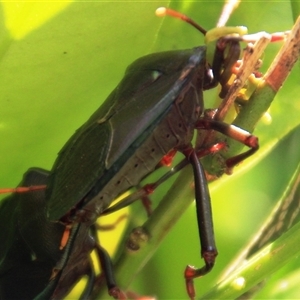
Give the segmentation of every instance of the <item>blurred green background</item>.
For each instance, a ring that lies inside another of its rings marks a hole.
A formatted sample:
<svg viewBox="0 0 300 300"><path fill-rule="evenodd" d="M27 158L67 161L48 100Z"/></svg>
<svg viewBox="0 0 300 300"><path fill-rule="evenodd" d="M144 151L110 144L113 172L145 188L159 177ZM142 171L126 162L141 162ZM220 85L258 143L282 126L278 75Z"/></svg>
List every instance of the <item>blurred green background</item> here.
<svg viewBox="0 0 300 300"><path fill-rule="evenodd" d="M0 187L13 187L17 185L23 174L29 167L36 166L50 169L58 152L74 131L95 111L121 79L126 67L134 60L143 55L157 51L189 48L203 44L203 37L187 24L171 18L162 19L155 17L154 10L160 6L169 6L187 14L207 29L215 27L223 5L223 1L213 2L204 1L190 2L184 1L78 2L1 2L0 7L0 47L1 51L0 84L0 167ZM272 118L271 125L260 121L255 132L260 139L261 151L251 159L253 166L245 163L238 167L232 176L225 176L211 185L216 240L219 252L216 265L212 273L196 281L196 288L199 295L205 292L216 283L219 273L241 247L256 231L284 190L299 160L299 129L287 139L286 135L299 124L300 101L299 62L276 98L270 110ZM182 272L187 264L202 266L199 251L199 243L193 204L175 226L151 260L132 284L131 289L141 294L155 295L160 299L187 299ZM246 25L251 33L259 31L276 32L290 29L293 23L293 14L299 14L299 1L268 2L264 1L241 2L227 25ZM282 270L259 298L300 298L299 291L294 292L292 288L274 293L282 280L291 278ZM269 45L264 56L263 72L267 70L281 44ZM113 231L101 235L102 244L112 252L118 239ZM208 108L213 105L217 90L205 93L205 102ZM168 183L151 196L154 203L158 202L168 188ZM298 260L284 269L297 268ZM76 297L73 293L69 298Z"/></svg>

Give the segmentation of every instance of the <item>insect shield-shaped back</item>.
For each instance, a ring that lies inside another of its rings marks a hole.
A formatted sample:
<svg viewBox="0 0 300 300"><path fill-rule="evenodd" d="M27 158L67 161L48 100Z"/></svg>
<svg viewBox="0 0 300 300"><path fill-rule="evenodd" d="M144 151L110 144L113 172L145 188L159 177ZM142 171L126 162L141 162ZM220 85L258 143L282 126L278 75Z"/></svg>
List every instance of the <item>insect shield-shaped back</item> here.
<svg viewBox="0 0 300 300"><path fill-rule="evenodd" d="M176 102L183 112L179 116L189 132L188 140L194 128L194 124L203 111L202 88L204 78L206 47L198 47L193 49L158 53L152 54L138 59L127 68L124 78L102 105L81 128L76 131L60 152L52 170L46 194L47 200L47 209L50 220L57 220L63 217L72 209L76 213L81 208L86 208L84 220L93 222L112 201L118 195L139 182L142 178L153 170L163 155L176 146L191 141L177 141L173 144L162 145L156 154L149 150L154 142L149 140L152 134L158 126L165 127L162 123ZM143 157L145 153L149 156L141 168L130 173L127 172L136 165L133 158L138 150ZM105 188L114 181L119 182L122 178L122 172L126 173L126 183L116 187ZM87 214L87 203L90 203L89 212ZM148 149L140 150L143 146ZM124 171L120 171L123 167ZM77 218L73 216L73 220Z"/></svg>
<svg viewBox="0 0 300 300"><path fill-rule="evenodd" d="M1 242L0 251L0 299L33 299L49 285L48 298L54 289L55 285L49 286L50 278L54 284L59 278L59 273L54 276L53 270L57 263L65 252L59 249L61 237L64 231L64 225L57 223L48 222L46 216L44 190L25 193L15 193L6 198L1 201L0 210L0 238ZM20 186L28 186L45 184L47 181L48 172L41 169L30 169L25 173Z"/></svg>
<svg viewBox="0 0 300 300"><path fill-rule="evenodd" d="M62 241L66 228L62 223L49 221L46 216L45 190L36 190L23 193L14 193L0 202L0 239L1 243L0 252L0 299L53 299L61 299L66 296L77 281L84 275L89 275L88 282L94 279L88 274L91 267L89 255L95 244L94 240L89 233L89 228L83 224L77 224L70 229L67 239L63 245ZM47 184L49 172L38 168L31 168L24 175L20 187L27 187ZM86 289L88 290L88 283Z"/></svg>

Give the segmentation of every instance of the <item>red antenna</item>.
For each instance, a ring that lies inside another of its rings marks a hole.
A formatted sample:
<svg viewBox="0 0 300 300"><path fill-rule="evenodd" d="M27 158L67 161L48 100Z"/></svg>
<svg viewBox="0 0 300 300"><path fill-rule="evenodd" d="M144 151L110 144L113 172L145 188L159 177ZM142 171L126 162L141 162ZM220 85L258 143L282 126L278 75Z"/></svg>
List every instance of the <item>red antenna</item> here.
<svg viewBox="0 0 300 300"><path fill-rule="evenodd" d="M182 20L190 24L204 35L206 35L207 31L198 24L193 20L187 16L181 13L171 9L169 8L161 7L156 10L156 15L160 17L162 17L168 15Z"/></svg>
<svg viewBox="0 0 300 300"><path fill-rule="evenodd" d="M8 188L0 189L0 194L11 193L22 193L27 192L40 190L44 190L46 189L46 185L40 185L38 186L21 187L13 188Z"/></svg>

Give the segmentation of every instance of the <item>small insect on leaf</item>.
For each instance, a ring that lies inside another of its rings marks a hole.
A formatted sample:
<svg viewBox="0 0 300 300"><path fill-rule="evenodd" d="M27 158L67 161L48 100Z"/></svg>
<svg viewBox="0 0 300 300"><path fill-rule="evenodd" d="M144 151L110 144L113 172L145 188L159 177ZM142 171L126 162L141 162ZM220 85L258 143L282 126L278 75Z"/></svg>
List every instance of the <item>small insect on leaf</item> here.
<svg viewBox="0 0 300 300"><path fill-rule="evenodd" d="M271 101L254 112L247 109L262 86L275 86L260 73L261 56L269 41L278 40L278 34L247 35L244 27L219 27L207 30L188 17L169 8L159 8L156 13L161 16L168 15L182 20L196 28L215 49L213 61L209 59L207 45L199 45L182 50L174 50L149 54L136 60L128 66L121 81L89 119L70 137L59 152L50 172L32 167L24 175L19 187L10 191L15 192L1 202L2 232L10 225L7 235L1 238L5 245L0 266L0 285L5 298L24 296L37 299L64 298L79 279L86 275L88 279L81 297L90 298L111 296L118 299L134 296L128 289L133 278L146 262L170 229L194 198L200 245L197 259L204 259L200 268L187 265L183 275L189 299L195 299L198 288L195 278L204 276L213 269L218 252L215 243L211 203L207 179L214 179L225 173L231 173L234 167L258 151L259 146L258 139L252 132L256 124L254 120L266 111ZM138 221L121 245L119 259L114 265L105 247L98 239L96 220L125 207L140 199L146 211L132 215L132 219L145 215L146 222ZM152 206L149 196L159 186L166 183L171 176L182 171L172 189L158 206ZM220 105L207 105L205 90L219 89ZM237 99L247 94L249 99L240 99L237 118L227 116ZM173 166L171 171L154 180L148 178L167 165ZM27 286L32 286L34 271L41 277L29 293L25 290ZM177 165L172 162L178 152L185 158ZM234 150L234 142L249 147L245 150ZM14 288L14 277L20 278L20 289ZM92 262L90 257L93 250L97 261ZM94 265L101 266L101 271L95 271ZM241 43L247 45L243 54ZM220 25L225 25L224 13ZM246 115L240 122L239 116ZM285 75L280 79L282 85ZM114 202L121 195L121 200ZM132 187L138 191L131 192ZM188 164L193 168L185 168Z"/></svg>

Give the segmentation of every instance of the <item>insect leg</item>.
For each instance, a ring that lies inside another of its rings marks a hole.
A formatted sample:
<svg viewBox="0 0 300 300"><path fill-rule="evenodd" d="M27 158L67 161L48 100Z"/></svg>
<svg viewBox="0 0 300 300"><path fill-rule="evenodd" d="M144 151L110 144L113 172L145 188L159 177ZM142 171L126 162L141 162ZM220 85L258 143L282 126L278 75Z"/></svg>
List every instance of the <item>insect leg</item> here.
<svg viewBox="0 0 300 300"><path fill-rule="evenodd" d="M126 297L126 296L118 287L114 276L113 265L110 257L106 250L97 243L96 242L95 249L97 254L100 262L102 271L106 280L106 282L109 294L110 295L116 299L122 300L127 298Z"/></svg>
<svg viewBox="0 0 300 300"><path fill-rule="evenodd" d="M212 269L214 265L215 259L218 253L216 248L214 236L212 215L211 202L206 178L204 170L202 166L194 149L189 149L190 153L186 153L187 157L193 168L195 187L195 194L196 208L198 224L199 233L201 245L201 255L205 262L205 266L198 269L194 267L189 265L187 266L184 274L186 282L186 286L188 294L190 299L194 299L195 295L195 291L193 281L194 278L205 275Z"/></svg>
<svg viewBox="0 0 300 300"><path fill-rule="evenodd" d="M236 63L239 58L240 54L240 45L238 41L225 39L220 38L217 42L212 65L213 78L212 82L209 83L204 86L204 89L210 89L216 86L219 82L223 88L219 94L220 98L224 98L228 91L229 87L228 82L232 74L232 69ZM228 53L225 58L225 51L228 47Z"/></svg>
<svg viewBox="0 0 300 300"><path fill-rule="evenodd" d="M93 263L94 262L90 261L89 267L86 275L88 276L88 280L86 285L79 299L82 300L89 299L90 295L91 296L95 283L96 278L95 271L93 267Z"/></svg>
<svg viewBox="0 0 300 300"><path fill-rule="evenodd" d="M227 173L231 173L232 168L239 163L253 154L257 151L259 147L258 138L247 131L240 128L234 125L225 123L220 121L216 121L211 119L201 119L197 124L197 129L215 130L251 148L247 151L227 159L226 162L227 169Z"/></svg>
<svg viewBox="0 0 300 300"><path fill-rule="evenodd" d="M149 194L153 193L155 189L190 163L187 159L184 159L172 168L156 181L156 182L145 185L135 192L124 198L117 203L109 207L108 209L104 210L101 215L107 215L126 207L138 200L149 195ZM198 159L203 157L209 154L215 153L225 148L227 144L221 142L213 145L213 146L197 151L197 155Z"/></svg>

